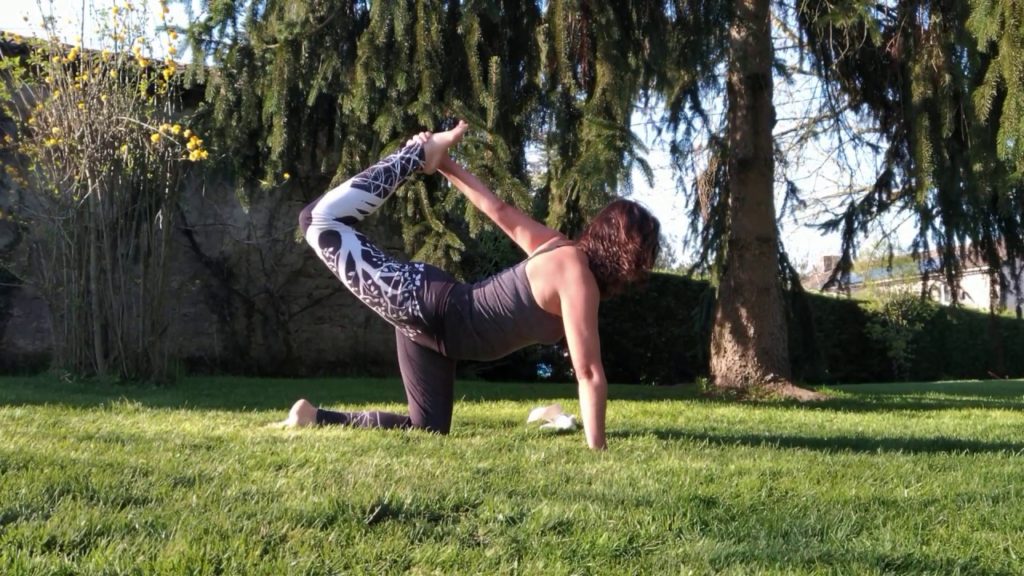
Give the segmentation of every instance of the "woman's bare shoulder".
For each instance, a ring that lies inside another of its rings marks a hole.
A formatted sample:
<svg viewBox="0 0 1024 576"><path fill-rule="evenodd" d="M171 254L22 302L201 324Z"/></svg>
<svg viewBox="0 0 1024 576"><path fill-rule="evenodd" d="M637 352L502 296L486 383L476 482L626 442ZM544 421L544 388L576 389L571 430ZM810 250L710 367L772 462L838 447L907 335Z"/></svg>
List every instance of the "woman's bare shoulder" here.
<svg viewBox="0 0 1024 576"><path fill-rule="evenodd" d="M561 233L556 232L554 236L545 241L534 249L532 253L528 254L528 257L539 256L544 255L545 251L553 250L556 247L561 248L560 244L568 246L569 245L576 245Z"/></svg>
<svg viewBox="0 0 1024 576"><path fill-rule="evenodd" d="M551 278L556 284L560 292L574 292L588 287L592 284L596 286L596 282L590 270L587 255L575 244L570 244L540 255L541 259L546 257L545 267L549 272Z"/></svg>

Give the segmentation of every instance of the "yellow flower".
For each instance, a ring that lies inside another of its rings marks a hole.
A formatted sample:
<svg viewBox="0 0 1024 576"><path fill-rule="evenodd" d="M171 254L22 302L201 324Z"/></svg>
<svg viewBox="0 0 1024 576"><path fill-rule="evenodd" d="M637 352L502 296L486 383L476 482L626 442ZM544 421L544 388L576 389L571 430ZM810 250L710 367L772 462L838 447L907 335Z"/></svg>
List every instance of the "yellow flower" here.
<svg viewBox="0 0 1024 576"><path fill-rule="evenodd" d="M285 172L283 175L284 180L290 180L291 176L288 172Z"/></svg>
<svg viewBox="0 0 1024 576"><path fill-rule="evenodd" d="M158 133L153 133L150 138L153 143L155 143L159 142L160 138L161 138L160 133L156 132Z"/></svg>
<svg viewBox="0 0 1024 576"><path fill-rule="evenodd" d="M128 150L128 145L126 144L122 144L119 149L120 154L127 154Z"/></svg>
<svg viewBox="0 0 1024 576"><path fill-rule="evenodd" d="M86 106L85 107L85 103L80 101L80 102L77 103L77 108L81 110L84 110Z"/></svg>
<svg viewBox="0 0 1024 576"><path fill-rule="evenodd" d="M170 129L172 133L176 135L180 133L182 129L182 127L178 124L174 124Z"/></svg>
<svg viewBox="0 0 1024 576"><path fill-rule="evenodd" d="M59 135L61 132L60 128L58 127L52 127L51 129L51 133L55 135Z"/></svg>
<svg viewBox="0 0 1024 576"><path fill-rule="evenodd" d="M186 129L183 134L185 136L183 137L189 138L193 135L192 131L190 129Z"/></svg>

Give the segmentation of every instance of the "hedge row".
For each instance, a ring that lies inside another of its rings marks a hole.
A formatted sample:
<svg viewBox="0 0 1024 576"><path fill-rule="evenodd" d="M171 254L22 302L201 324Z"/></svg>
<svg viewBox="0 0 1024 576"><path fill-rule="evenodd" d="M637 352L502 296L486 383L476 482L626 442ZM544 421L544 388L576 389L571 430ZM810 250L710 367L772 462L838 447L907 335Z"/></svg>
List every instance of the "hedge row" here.
<svg viewBox="0 0 1024 576"><path fill-rule="evenodd" d="M804 293L788 294L791 362L795 379L810 383L846 383L908 380L969 379L1024 376L1024 321L991 316L986 313L928 305L922 323L908 334L908 367L895 366L887 341L870 334L869 324L884 325L888 318L869 304L848 299ZM600 327L602 354L609 381L625 383L670 384L691 381L708 375L708 353L715 290L707 283L675 275L653 274L645 288L602 304ZM569 359L551 349L540 348L521 353L517 358L483 372L484 376L521 379L533 376L532 367L539 361L553 366L555 378L568 377ZM502 367L516 367L513 374Z"/></svg>
<svg viewBox="0 0 1024 576"><path fill-rule="evenodd" d="M907 354L897 357L891 339L879 338L878 332L885 333L886 315L875 306L847 299L802 293L788 294L790 350L794 377L800 381L817 384L909 380L972 379L1024 376L1024 321L968 310L926 305L911 329L903 328ZM615 383L668 384L691 382L707 375L715 291L708 283L676 275L655 274L644 288L602 304L600 326L602 353L608 380ZM532 347L495 363L479 364L463 363L462 373L490 379L521 381L539 379L538 366L548 368L551 380L571 380L571 363L562 346ZM4 308L4 283L0 282L0 327L7 312ZM15 367L0 366L1 371Z"/></svg>

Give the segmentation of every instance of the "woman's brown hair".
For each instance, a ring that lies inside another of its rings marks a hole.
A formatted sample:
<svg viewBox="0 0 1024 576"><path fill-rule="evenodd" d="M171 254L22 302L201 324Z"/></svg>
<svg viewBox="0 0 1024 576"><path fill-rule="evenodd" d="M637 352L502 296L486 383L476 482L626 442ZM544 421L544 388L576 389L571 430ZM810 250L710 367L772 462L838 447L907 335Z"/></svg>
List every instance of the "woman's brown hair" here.
<svg viewBox="0 0 1024 576"><path fill-rule="evenodd" d="M655 263L659 249L660 222L647 210L634 201L619 199L610 203L595 216L577 240L578 247L587 255L590 268L597 282L603 300L620 293L630 284L645 278Z"/></svg>

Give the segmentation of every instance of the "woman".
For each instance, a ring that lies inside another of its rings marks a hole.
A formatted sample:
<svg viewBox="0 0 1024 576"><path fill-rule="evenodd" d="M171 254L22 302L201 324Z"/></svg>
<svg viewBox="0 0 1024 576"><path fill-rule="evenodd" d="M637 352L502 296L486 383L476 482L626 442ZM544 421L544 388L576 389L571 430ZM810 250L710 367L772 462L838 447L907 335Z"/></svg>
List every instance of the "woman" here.
<svg viewBox="0 0 1024 576"><path fill-rule="evenodd" d="M314 201L301 212L299 222L306 239L332 272L360 299L396 327L398 358L409 406L409 416L382 412L334 412L320 409L303 399L292 407L286 425L334 424L386 428L421 428L445 434L450 430L456 360L492 360L533 343L554 343L565 337L578 381L582 417L588 446L595 449L606 448L605 419L607 384L601 360L598 330L598 303L646 275L658 256L659 221L634 202L616 199L598 215L575 243L494 196L479 180L448 157L447 149L461 139L468 126L462 121L455 129L437 134L423 132L408 141L405 147ZM439 171L529 256L519 264L477 284L462 284L440 269L418 262L403 263L392 259L352 227L379 207L407 177L418 170L428 174Z"/></svg>

